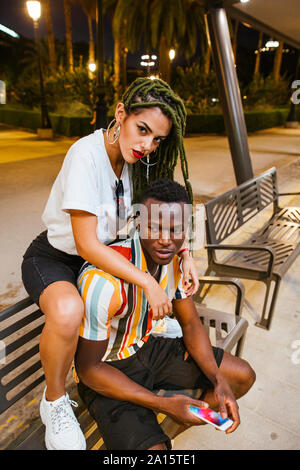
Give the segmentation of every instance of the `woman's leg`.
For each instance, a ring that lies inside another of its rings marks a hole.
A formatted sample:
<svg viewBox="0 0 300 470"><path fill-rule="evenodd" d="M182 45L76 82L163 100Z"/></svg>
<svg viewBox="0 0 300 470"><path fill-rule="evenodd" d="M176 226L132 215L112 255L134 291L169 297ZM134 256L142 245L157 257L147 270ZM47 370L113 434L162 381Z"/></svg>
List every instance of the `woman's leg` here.
<svg viewBox="0 0 300 470"><path fill-rule="evenodd" d="M84 304L75 286L69 282L63 281L59 281L51 284L43 290L39 300L40 307L46 318L45 325L40 338L40 355L45 375L46 383L47 387L46 392L46 399L49 401L54 401L65 394L65 385L66 377L70 369L75 352L78 340L78 333L80 324L84 310Z"/></svg>

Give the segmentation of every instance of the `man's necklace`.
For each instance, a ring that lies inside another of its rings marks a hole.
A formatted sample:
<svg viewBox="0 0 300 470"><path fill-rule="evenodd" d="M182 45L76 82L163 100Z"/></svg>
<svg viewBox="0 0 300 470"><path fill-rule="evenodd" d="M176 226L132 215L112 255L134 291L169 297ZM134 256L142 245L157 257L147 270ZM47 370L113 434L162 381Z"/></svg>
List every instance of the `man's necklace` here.
<svg viewBox="0 0 300 470"><path fill-rule="evenodd" d="M160 267L160 265L157 265L155 272L152 274L148 271L151 276L155 277L157 274Z"/></svg>

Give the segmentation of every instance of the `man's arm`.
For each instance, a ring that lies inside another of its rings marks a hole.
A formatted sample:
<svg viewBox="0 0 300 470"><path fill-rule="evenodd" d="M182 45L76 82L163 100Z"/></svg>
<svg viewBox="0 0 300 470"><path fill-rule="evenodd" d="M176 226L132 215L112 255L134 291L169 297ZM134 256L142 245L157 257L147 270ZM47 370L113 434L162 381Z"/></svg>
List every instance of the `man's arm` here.
<svg viewBox="0 0 300 470"><path fill-rule="evenodd" d="M182 395L178 395L171 397L159 397L147 389L133 381L122 372L106 363L101 361L107 347L108 340L102 341L88 340L80 337L75 358L75 365L77 374L81 381L96 392L108 397L122 401L128 401L153 410L159 412L166 414L183 424L188 425L199 424L199 419L189 412L189 405L201 407L207 407L206 403Z"/></svg>
<svg viewBox="0 0 300 470"><path fill-rule="evenodd" d="M175 299L173 303L175 314L181 326L183 334L183 339L188 352L209 380L213 383L215 396L219 404L220 412L224 418L228 417L227 409L236 423L236 428L239 421L238 407L233 393L228 383L220 371L216 363L210 341L206 331L198 315L194 302L190 297L183 299Z"/></svg>

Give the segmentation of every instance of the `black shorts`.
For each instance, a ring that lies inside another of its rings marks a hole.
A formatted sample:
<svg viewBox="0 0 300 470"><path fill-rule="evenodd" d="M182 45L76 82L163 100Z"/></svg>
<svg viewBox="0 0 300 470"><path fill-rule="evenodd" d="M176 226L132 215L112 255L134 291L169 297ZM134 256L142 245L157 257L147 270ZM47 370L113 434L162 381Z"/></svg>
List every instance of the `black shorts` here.
<svg viewBox="0 0 300 470"><path fill-rule="evenodd" d="M123 360L108 362L106 363L120 370L137 383L156 393L161 389L169 391L169 396L174 392L178 394L183 393L185 389L200 389L205 390L213 387L213 385L199 368L191 357L187 353L182 338L167 338L151 336L148 341L135 355ZM171 449L171 444L168 437L161 428L153 411L130 402L120 401L105 397L97 393L80 382L78 386L79 394L98 426L107 450L146 450L153 446L164 442ZM217 365L220 366L224 351L219 348L213 348Z"/></svg>
<svg viewBox="0 0 300 470"><path fill-rule="evenodd" d="M66 281L71 283L77 287L77 281L78 273L84 261L80 256L68 254L53 247L49 242L47 236L47 231L40 234L30 245L24 255L22 266L22 278L25 289L34 302L39 306L39 298L44 289L52 283L58 281Z"/></svg>

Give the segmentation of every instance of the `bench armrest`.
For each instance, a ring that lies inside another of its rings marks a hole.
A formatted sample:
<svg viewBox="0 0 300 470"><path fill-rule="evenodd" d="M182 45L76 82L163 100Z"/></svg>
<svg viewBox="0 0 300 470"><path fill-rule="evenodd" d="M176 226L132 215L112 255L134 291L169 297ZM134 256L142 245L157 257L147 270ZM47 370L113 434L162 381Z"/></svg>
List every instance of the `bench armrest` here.
<svg viewBox="0 0 300 470"><path fill-rule="evenodd" d="M239 344L240 341L244 336L248 327L248 323L246 319L242 318L239 318L239 320L234 328L227 336L224 340L223 347L225 351L230 352L237 344L240 349L237 352L238 357L241 353L242 344Z"/></svg>
<svg viewBox="0 0 300 470"><path fill-rule="evenodd" d="M263 251L267 252L270 256L267 272L267 276L271 275L273 269L274 261L275 254L272 248L267 246L261 245L223 245L209 244L205 246L206 249L217 250L226 250L247 251L245 250L254 251Z"/></svg>
<svg viewBox="0 0 300 470"><path fill-rule="evenodd" d="M201 276L199 278L200 285L201 283L208 284L227 285L229 284L234 286L237 290L237 296L235 310L235 315L241 316L244 301L245 289L243 283L239 279L228 277ZM194 297L195 302L197 302L197 297L200 303L201 302L200 297L200 287L198 291Z"/></svg>

